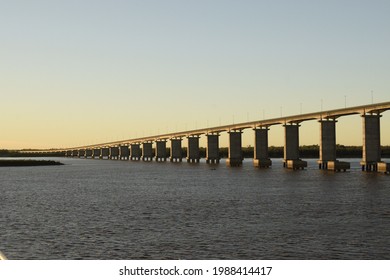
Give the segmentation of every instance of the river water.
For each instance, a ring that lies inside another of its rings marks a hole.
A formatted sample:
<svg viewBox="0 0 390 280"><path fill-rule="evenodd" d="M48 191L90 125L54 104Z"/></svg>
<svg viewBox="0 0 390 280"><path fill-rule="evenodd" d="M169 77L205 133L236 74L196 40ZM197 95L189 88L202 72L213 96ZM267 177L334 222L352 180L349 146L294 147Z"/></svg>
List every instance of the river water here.
<svg viewBox="0 0 390 280"><path fill-rule="evenodd" d="M139 162L58 158L65 166L29 167L0 167L0 249L11 259L390 259L390 176L381 174L361 172L358 159L350 159L352 169L344 174L319 170L315 160L309 160L309 169L302 171L284 170L281 159L274 159L272 169L255 169L247 158L241 168L227 168L224 163L213 166L205 164Z"/></svg>

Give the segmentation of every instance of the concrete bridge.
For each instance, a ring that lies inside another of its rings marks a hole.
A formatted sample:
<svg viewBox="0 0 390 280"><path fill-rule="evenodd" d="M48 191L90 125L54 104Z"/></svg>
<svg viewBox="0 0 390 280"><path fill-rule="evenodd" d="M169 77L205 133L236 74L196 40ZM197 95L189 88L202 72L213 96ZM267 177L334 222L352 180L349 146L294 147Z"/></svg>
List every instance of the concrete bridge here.
<svg viewBox="0 0 390 280"><path fill-rule="evenodd" d="M228 156L226 163L230 166L239 166L243 163L242 148L242 132L246 129L254 129L254 154L253 163L255 167L267 168L272 165L268 152L268 132L271 126L283 125L285 130L284 153L284 167L294 169L302 169L307 167L307 162L300 159L299 152L299 128L301 122L317 120L320 126L320 156L318 162L319 168L337 171L350 169L350 163L337 160L336 155L336 126L338 118L349 115L360 115L362 119L363 156L360 163L363 171L378 171L388 173L390 169L390 164L381 161L380 122L381 114L390 109L390 102L380 103L298 115L213 127L151 136L112 142L59 150L55 152L63 152L65 156L74 157L123 160L164 161L182 162L182 142L185 138L187 142L187 154L186 161L194 163L199 162L200 158L199 138L203 135L207 138L206 157L206 163L219 163L219 137L221 133L227 132L229 136ZM167 141L170 141L170 155L167 154ZM155 149L152 148L155 143Z"/></svg>

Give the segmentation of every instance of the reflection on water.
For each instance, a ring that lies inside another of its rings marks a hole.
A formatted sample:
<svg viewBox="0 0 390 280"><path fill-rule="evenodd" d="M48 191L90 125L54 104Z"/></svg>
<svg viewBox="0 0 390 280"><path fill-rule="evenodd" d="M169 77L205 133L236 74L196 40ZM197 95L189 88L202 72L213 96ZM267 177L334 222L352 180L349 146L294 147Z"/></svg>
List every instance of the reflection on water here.
<svg viewBox="0 0 390 280"><path fill-rule="evenodd" d="M309 169L302 171L283 170L281 160L275 158L272 168L263 170L253 168L249 159L245 160L242 168L227 168L224 163L212 167L206 164L107 161L103 160L60 159L66 166L0 168L0 197L0 249L11 259L291 259L390 259L390 176L360 172L359 160L352 160L351 171L344 173L336 173L319 170L315 160L309 160Z"/></svg>

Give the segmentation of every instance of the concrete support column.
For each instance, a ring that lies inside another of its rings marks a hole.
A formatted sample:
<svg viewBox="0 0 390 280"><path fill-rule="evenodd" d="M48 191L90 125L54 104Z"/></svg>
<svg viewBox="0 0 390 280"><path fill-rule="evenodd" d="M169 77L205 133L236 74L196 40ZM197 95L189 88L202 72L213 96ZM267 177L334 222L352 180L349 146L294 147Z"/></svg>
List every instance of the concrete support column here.
<svg viewBox="0 0 390 280"><path fill-rule="evenodd" d="M319 169L338 171L345 171L350 168L350 162L338 161L336 158L336 120L329 119L327 120L320 120L320 157L318 161Z"/></svg>
<svg viewBox="0 0 390 280"><path fill-rule="evenodd" d="M151 161L153 157L153 153L152 142L148 141L141 144L143 145L142 152L142 160L145 161Z"/></svg>
<svg viewBox="0 0 390 280"><path fill-rule="evenodd" d="M135 160L139 161L141 157L141 153L140 144L138 143L134 143L130 145L131 149L131 154L130 159L134 161Z"/></svg>
<svg viewBox="0 0 390 280"><path fill-rule="evenodd" d="M85 158L92 158L93 154L93 151L91 149L87 149L86 151Z"/></svg>
<svg viewBox="0 0 390 280"><path fill-rule="evenodd" d="M319 166L319 169L328 169L328 161L336 161L336 120L320 120L320 157L318 162Z"/></svg>
<svg viewBox="0 0 390 280"><path fill-rule="evenodd" d="M119 159L119 147L115 146L114 147L110 147L109 158L112 159Z"/></svg>
<svg viewBox="0 0 390 280"><path fill-rule="evenodd" d="M220 159L219 152L219 133L213 133L211 134L207 134L207 140L206 159L206 163L219 163Z"/></svg>
<svg viewBox="0 0 390 280"><path fill-rule="evenodd" d="M284 155L284 161L291 160L299 159L299 125L294 124L290 124L288 125L284 125L285 129L285 136Z"/></svg>
<svg viewBox="0 0 390 280"><path fill-rule="evenodd" d="M323 162L324 164L328 161L335 161L336 159L336 120L320 120L320 156L319 161Z"/></svg>
<svg viewBox="0 0 390 280"><path fill-rule="evenodd" d="M285 130L285 134L284 157L284 167L290 168L293 169L302 169L307 166L307 162L305 161L300 160L299 155L299 124L286 124L285 126L284 124Z"/></svg>
<svg viewBox="0 0 390 280"><path fill-rule="evenodd" d="M254 130L255 134L254 149L254 156L253 163L255 167L266 168L270 167L272 165L272 161L269 159L268 148L268 128L255 128Z"/></svg>
<svg viewBox="0 0 390 280"><path fill-rule="evenodd" d="M101 148L101 154L100 158L103 159L109 159L109 149L108 147L105 147Z"/></svg>
<svg viewBox="0 0 390 280"><path fill-rule="evenodd" d="M187 162L192 163L199 163L200 159L199 139L199 136L197 135L192 135L187 137L188 141L187 152Z"/></svg>
<svg viewBox="0 0 390 280"><path fill-rule="evenodd" d="M94 148L93 151L92 158L95 159L97 158L98 160L100 157L101 152L99 148Z"/></svg>
<svg viewBox="0 0 390 280"><path fill-rule="evenodd" d="M229 137L228 158L225 163L229 166L241 166L242 164L243 159L242 150L242 131L228 131Z"/></svg>
<svg viewBox="0 0 390 280"><path fill-rule="evenodd" d="M180 138L173 138L169 140L171 140L170 159L171 162L182 162L182 139Z"/></svg>
<svg viewBox="0 0 390 280"><path fill-rule="evenodd" d="M87 152L83 149L82 149L78 151L78 156L81 157L85 157L85 152Z"/></svg>
<svg viewBox="0 0 390 280"><path fill-rule="evenodd" d="M129 146L127 145L123 145L119 146L119 159L122 160L129 160L130 153Z"/></svg>
<svg viewBox="0 0 390 280"><path fill-rule="evenodd" d="M167 141L164 139L160 139L156 141L156 153L155 157L156 161L166 161L167 157L166 144Z"/></svg>
<svg viewBox="0 0 390 280"><path fill-rule="evenodd" d="M362 170L371 171L378 171L378 162L381 162L381 157L380 134L380 119L381 115L377 114L367 115L366 114L362 116L363 122L363 157L361 162Z"/></svg>

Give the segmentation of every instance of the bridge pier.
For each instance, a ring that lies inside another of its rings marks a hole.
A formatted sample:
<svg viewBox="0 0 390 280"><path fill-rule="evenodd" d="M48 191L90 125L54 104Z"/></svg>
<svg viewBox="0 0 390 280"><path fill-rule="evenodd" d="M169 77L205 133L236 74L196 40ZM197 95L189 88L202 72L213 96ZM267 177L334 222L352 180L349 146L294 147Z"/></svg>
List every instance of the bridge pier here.
<svg viewBox="0 0 390 280"><path fill-rule="evenodd" d="M72 157L79 157L79 153L78 150L73 150L72 153Z"/></svg>
<svg viewBox="0 0 390 280"><path fill-rule="evenodd" d="M169 140L171 141L170 157L170 161L173 162L182 162L182 139L180 138L173 138Z"/></svg>
<svg viewBox="0 0 390 280"><path fill-rule="evenodd" d="M360 163L363 171L378 171L378 163L381 162L381 157L380 134L380 120L381 114L373 114L369 115L365 114L362 115L363 125L363 157Z"/></svg>
<svg viewBox="0 0 390 280"><path fill-rule="evenodd" d="M253 165L256 167L264 168L268 168L272 165L272 161L269 159L268 148L268 128L254 128L255 136L254 150L254 154Z"/></svg>
<svg viewBox="0 0 390 280"><path fill-rule="evenodd" d="M153 151L152 144L154 144L150 141L148 141L141 144L143 145L142 152L142 160L145 161L152 161L153 157Z"/></svg>
<svg viewBox="0 0 390 280"><path fill-rule="evenodd" d="M94 148L93 150L92 157L93 159L97 159L95 158L99 159L100 157L100 149L98 148Z"/></svg>
<svg viewBox="0 0 390 280"><path fill-rule="evenodd" d="M109 150L109 159L119 159L119 147L117 146L112 146L114 147L110 147Z"/></svg>
<svg viewBox="0 0 390 280"><path fill-rule="evenodd" d="M122 160L129 160L130 153L129 146L127 145L123 145L119 146L119 159Z"/></svg>
<svg viewBox="0 0 390 280"><path fill-rule="evenodd" d="M109 159L109 151L110 153L109 149L110 150L108 147L104 147L102 148L101 149L101 154L100 158L103 159Z"/></svg>
<svg viewBox="0 0 390 280"><path fill-rule="evenodd" d="M292 123L284 125L285 129L285 134L284 157L284 161L283 166L290 169L303 169L307 166L307 162L300 159L299 156L299 124Z"/></svg>
<svg viewBox="0 0 390 280"><path fill-rule="evenodd" d="M93 150L89 149L86 149L85 158L87 159L88 158L92 158L93 154Z"/></svg>
<svg viewBox="0 0 390 280"><path fill-rule="evenodd" d="M187 152L187 162L192 163L199 163L200 159L199 140L199 136L197 135L191 135L187 137L188 141Z"/></svg>
<svg viewBox="0 0 390 280"><path fill-rule="evenodd" d="M78 152L78 154L79 158L84 157L85 159L85 152L87 152L83 149L80 149Z"/></svg>
<svg viewBox="0 0 390 280"><path fill-rule="evenodd" d="M157 162L166 161L167 159L166 141L167 142L165 139L159 139L157 140L156 141L156 152L155 159Z"/></svg>
<svg viewBox="0 0 390 280"><path fill-rule="evenodd" d="M328 119L326 120L320 120L320 157L317 162L319 165L319 169L327 170L340 171L342 170L345 171L350 168L350 162L338 161L336 158L336 119Z"/></svg>
<svg viewBox="0 0 390 280"><path fill-rule="evenodd" d="M206 163L209 163L216 164L220 162L219 149L219 133L211 133L206 135L207 137L206 159Z"/></svg>
<svg viewBox="0 0 390 280"><path fill-rule="evenodd" d="M229 166L233 167L237 166L241 166L243 161L242 148L242 130L234 131L233 130L228 132L229 136L228 157L227 161L226 159L226 164Z"/></svg>
<svg viewBox="0 0 390 280"><path fill-rule="evenodd" d="M138 143L134 143L130 145L131 149L131 154L130 159L133 161L139 161L141 157L141 153L140 144Z"/></svg>

